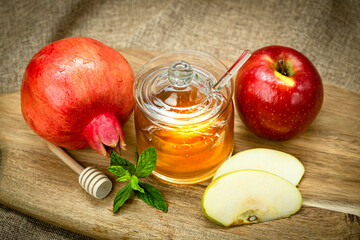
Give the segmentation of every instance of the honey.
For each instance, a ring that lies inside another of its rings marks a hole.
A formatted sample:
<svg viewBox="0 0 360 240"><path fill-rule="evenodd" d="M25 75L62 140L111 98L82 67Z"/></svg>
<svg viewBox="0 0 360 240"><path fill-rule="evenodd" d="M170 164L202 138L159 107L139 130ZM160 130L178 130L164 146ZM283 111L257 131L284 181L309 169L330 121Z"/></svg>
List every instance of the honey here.
<svg viewBox="0 0 360 240"><path fill-rule="evenodd" d="M135 94L137 102L134 113L137 144L139 154L152 145L157 151L157 164L153 174L166 181L175 183L188 184L200 182L211 178L221 163L232 155L233 147L234 123L234 108L231 99L232 90L228 88L221 92L216 92L210 86L216 79L211 73L196 65L190 65L185 61L173 63L170 67L158 67L137 76Z"/></svg>

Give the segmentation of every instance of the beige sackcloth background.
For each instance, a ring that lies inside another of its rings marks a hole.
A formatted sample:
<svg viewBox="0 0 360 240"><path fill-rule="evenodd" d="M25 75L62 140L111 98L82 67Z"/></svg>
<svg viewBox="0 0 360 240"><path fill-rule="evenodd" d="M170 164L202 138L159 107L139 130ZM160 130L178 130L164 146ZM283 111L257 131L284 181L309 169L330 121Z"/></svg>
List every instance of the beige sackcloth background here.
<svg viewBox="0 0 360 240"><path fill-rule="evenodd" d="M0 93L7 93L19 91L24 71L31 57L44 46L53 41L72 36L84 36L94 38L116 49L129 48L166 51L188 49L204 51L222 59L235 60L244 49L254 50L269 45L282 45L294 48L306 55L314 64L322 77L323 81L360 92L360 1L312 0L263 0L238 1L226 0L199 1L181 0L118 1L56 0L39 1L35 0L0 0ZM88 239L88 238L56 227L25 215L0 204L0 239Z"/></svg>

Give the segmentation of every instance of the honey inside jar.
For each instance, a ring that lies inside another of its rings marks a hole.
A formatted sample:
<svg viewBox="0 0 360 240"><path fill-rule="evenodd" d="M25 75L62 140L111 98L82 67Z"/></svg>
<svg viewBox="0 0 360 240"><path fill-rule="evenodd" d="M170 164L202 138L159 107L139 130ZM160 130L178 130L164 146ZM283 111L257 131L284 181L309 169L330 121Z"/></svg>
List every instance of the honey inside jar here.
<svg viewBox="0 0 360 240"><path fill-rule="evenodd" d="M204 70L183 62L177 62L173 70L174 64L168 69L157 68L156 73L141 81L143 92L136 95L141 104L137 104L134 113L137 143L139 154L152 145L157 151L157 164L153 173L158 177L166 181L183 184L197 183L212 177L218 166L232 154L233 148L234 120L234 111L232 101L222 93L213 91L211 87L212 82L217 80L213 77L212 81L209 77L209 73ZM171 78L172 72L176 77Z"/></svg>

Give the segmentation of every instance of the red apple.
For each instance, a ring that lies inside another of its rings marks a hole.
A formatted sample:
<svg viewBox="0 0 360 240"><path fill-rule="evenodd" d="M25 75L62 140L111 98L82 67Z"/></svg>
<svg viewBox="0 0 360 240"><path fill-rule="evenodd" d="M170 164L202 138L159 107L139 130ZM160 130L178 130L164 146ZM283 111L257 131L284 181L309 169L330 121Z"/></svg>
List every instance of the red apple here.
<svg viewBox="0 0 360 240"><path fill-rule="evenodd" d="M235 100L239 114L244 124L254 133L260 137L276 140L288 140L300 134L306 130L317 116L321 108L323 100L323 86L321 78L318 72L312 63L301 53L288 47L280 46L269 46L256 50L239 71L236 78L235 91Z"/></svg>

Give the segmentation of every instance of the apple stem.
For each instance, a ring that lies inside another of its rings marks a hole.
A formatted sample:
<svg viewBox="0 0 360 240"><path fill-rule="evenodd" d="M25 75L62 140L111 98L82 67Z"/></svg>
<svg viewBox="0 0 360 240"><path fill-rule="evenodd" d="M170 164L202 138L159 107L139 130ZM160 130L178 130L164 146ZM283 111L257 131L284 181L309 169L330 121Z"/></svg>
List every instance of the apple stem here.
<svg viewBox="0 0 360 240"><path fill-rule="evenodd" d="M288 76L288 75L285 69L284 63L282 59L281 58L278 62L277 69L277 71L281 73L282 75L287 76Z"/></svg>

